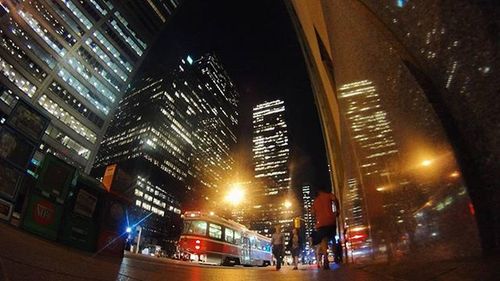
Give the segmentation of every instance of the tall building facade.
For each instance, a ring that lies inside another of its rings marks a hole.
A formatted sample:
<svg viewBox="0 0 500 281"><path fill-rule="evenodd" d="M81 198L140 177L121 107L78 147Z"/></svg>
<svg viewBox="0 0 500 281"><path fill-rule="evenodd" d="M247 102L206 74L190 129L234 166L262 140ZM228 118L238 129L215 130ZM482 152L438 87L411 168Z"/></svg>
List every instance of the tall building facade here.
<svg viewBox="0 0 500 281"><path fill-rule="evenodd" d="M373 241L349 257L353 262L376 262L389 259L420 258L426 260L440 260L479 255L478 224L482 234L483 250L498 249L498 227L490 225L498 216L494 209L499 198L493 190L497 180L490 175L498 161L491 161L498 153L496 148L485 149L498 131L490 130L498 117L494 91L498 84L494 77L495 52L498 30L494 28L499 8L491 1L468 1L462 0L433 3L426 1L395 1L384 3L366 0L356 1L328 1L314 0L310 2L292 0L286 2L300 41L322 124L335 192L342 200L343 210L341 227L348 227L348 232L353 229L359 214L346 212L346 206L357 206L357 197L361 198L369 234L348 234L363 240L363 235ZM451 221L461 220L460 230ZM474 212L467 211L468 206L477 207ZM350 144L354 153L350 155Z"/></svg>
<svg viewBox="0 0 500 281"><path fill-rule="evenodd" d="M234 160L231 151L237 142L236 133L238 122L238 114L239 95L231 79L219 60L214 55L208 54L193 62L187 61L186 74L197 79L191 81L185 80L193 86L193 91L198 93L200 107L198 122L194 132L195 142L195 150L191 172L195 180L193 187L204 199L209 207L219 203L219 190L227 182L234 164Z"/></svg>
<svg viewBox="0 0 500 281"><path fill-rule="evenodd" d="M348 128L348 135L354 147L354 157L363 190L371 197L370 206L373 210L372 221L376 225L383 216L384 225L379 227L375 233L376 237L369 236L367 231L363 239L352 239L356 236L362 236L359 226L355 226L354 216L359 220L361 209L352 209L352 218L346 217L345 222L350 232L350 240L364 240L364 242L387 240L386 236L396 233L393 226L397 225L403 212L408 211L403 208L404 194L400 194L399 200L393 200L394 198L386 196L400 189L400 179L394 179L392 168L398 160L398 150L390 120L375 86L372 81L364 80L341 85L338 94L340 103L345 111L345 117ZM346 204L351 203L359 204L360 195L358 187L351 179L348 183L346 192L354 198L349 198ZM363 207L352 205L356 208Z"/></svg>
<svg viewBox="0 0 500 281"><path fill-rule="evenodd" d="M274 226L279 225L285 230L291 231L293 213L287 202L291 197L289 166L290 148L288 141L288 131L285 119L285 103L281 100L274 100L256 105L253 109L253 157L256 187L253 193L256 200L254 208L254 216L251 220L250 227L255 230L264 235L271 235L273 231Z"/></svg>
<svg viewBox="0 0 500 281"><path fill-rule="evenodd" d="M311 185L306 184L301 187L303 211L302 209L302 216L304 220L305 232L305 245L304 249L308 254L312 249L312 245L310 244L309 237L311 237L313 231L315 227L315 218L312 213L313 193L312 195Z"/></svg>
<svg viewBox="0 0 500 281"><path fill-rule="evenodd" d="M238 95L230 79L214 55L206 55L197 60L187 57L173 70L159 79L147 75L135 82L128 94L123 98L102 144L93 172L95 176L103 176L105 168L115 164L127 177L131 178L129 187L119 191L131 198L135 206L133 214L135 221L148 217L143 223L146 237L156 241L161 240L165 243L179 234L180 228L179 221L182 207L199 207L209 200L210 188L216 189L220 179L230 172L233 160L230 155L230 149L236 142L234 131L237 125L237 109Z"/></svg>
<svg viewBox="0 0 500 281"><path fill-rule="evenodd" d="M52 120L43 138L42 150L51 152L80 168L89 172L102 139L119 101L152 43L179 4L178 0L168 1L158 0L141 3L133 1L89 0L79 1L25 0L27 1L1 1L0 6L0 89L1 111L3 116L8 115L18 99L23 99L46 114Z"/></svg>

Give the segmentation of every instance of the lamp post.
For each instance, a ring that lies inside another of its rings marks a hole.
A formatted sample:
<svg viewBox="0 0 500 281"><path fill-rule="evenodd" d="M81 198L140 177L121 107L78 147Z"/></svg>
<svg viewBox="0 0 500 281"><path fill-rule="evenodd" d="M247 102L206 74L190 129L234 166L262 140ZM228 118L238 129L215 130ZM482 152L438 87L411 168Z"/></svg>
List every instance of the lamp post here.
<svg viewBox="0 0 500 281"><path fill-rule="evenodd" d="M137 228L139 231L139 232L137 240L137 244L136 253L139 253L140 245L141 236L142 232L142 228L141 226L137 226Z"/></svg>

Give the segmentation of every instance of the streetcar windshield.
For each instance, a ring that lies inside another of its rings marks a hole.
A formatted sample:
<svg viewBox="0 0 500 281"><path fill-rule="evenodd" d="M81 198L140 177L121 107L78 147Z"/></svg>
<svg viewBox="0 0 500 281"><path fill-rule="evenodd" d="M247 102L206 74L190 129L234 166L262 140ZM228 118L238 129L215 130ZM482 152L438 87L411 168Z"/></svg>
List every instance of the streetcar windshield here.
<svg viewBox="0 0 500 281"><path fill-rule="evenodd" d="M185 221L184 224L183 234L189 234L206 236L207 228L207 222L203 221Z"/></svg>

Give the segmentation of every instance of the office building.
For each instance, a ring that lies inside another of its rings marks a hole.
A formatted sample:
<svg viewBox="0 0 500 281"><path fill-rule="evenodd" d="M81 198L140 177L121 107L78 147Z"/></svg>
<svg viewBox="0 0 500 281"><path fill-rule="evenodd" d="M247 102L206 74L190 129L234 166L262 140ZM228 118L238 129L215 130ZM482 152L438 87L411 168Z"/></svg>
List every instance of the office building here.
<svg viewBox="0 0 500 281"><path fill-rule="evenodd" d="M309 239L312 235L312 233L315 227L315 218L312 212L312 204L314 199L312 194L311 185L306 184L301 187L302 195L302 202L303 208L302 213L302 217L304 221L305 235L305 245L304 249L308 252L312 249Z"/></svg>
<svg viewBox="0 0 500 281"><path fill-rule="evenodd" d="M133 84L130 91L122 100L99 151L93 172L95 176L103 176L106 168L115 165L128 177L132 179L128 188L116 191L127 195L135 206L134 213L135 220L148 216L143 224L146 238L167 241L180 234L171 229L180 230L180 226L173 223L179 221L181 208L201 208L209 198L210 188L216 189L220 181L231 169L233 160L230 156L230 149L236 142L234 131L237 124L237 94L232 83L220 64L213 55L206 55L195 61L190 57L183 59L175 69L159 78L146 75Z"/></svg>
<svg viewBox="0 0 500 281"><path fill-rule="evenodd" d="M256 105L253 109L253 157L256 187L253 193L256 200L254 205L253 216L251 220L250 227L262 234L270 236L272 234L274 226L281 225L283 231L290 231L294 212L291 209L289 204L291 199L289 166L290 150L288 140L288 131L285 119L285 103L281 100L273 100Z"/></svg>
<svg viewBox="0 0 500 281"><path fill-rule="evenodd" d="M1 104L0 109L4 117L9 114L17 99L23 99L49 116L51 122L43 138L42 150L53 153L85 171L90 170L100 144L116 108L127 87L150 47L179 4L179 1L149 0L144 2L107 0L64 1L44 0L9 1L0 2L0 96Z"/></svg>

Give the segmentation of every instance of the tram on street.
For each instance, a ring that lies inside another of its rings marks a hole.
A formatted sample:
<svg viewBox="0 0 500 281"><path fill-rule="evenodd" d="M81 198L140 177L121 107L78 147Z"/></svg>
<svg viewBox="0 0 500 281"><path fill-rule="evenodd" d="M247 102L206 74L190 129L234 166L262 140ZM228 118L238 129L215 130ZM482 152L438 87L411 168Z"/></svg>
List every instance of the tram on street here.
<svg viewBox="0 0 500 281"><path fill-rule="evenodd" d="M272 261L271 242L270 238L266 237L248 229L244 226L234 221L223 218L212 213L197 212L184 212L184 227L178 244L181 255L187 256L191 260L208 264L227 265L264 266L270 265Z"/></svg>

